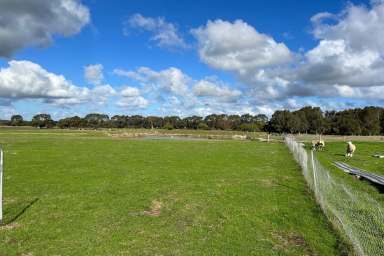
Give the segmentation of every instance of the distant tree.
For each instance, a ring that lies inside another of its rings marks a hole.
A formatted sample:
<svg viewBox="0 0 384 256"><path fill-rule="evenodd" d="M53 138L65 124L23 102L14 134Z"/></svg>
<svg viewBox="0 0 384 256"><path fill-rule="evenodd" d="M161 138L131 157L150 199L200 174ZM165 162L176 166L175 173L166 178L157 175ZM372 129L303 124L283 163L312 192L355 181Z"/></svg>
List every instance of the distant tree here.
<svg viewBox="0 0 384 256"><path fill-rule="evenodd" d="M288 113L287 119L286 128L289 132L293 134L298 133L300 132L301 122L300 117L296 115L293 113L289 114Z"/></svg>
<svg viewBox="0 0 384 256"><path fill-rule="evenodd" d="M32 126L40 128L50 128L54 126L54 122L49 114L37 114L39 115L35 115L32 119L32 123L31 121Z"/></svg>
<svg viewBox="0 0 384 256"><path fill-rule="evenodd" d="M184 128L184 124L181 118L177 116L167 116L163 118L164 122L164 127L165 125L169 128L171 126L176 129L180 129Z"/></svg>
<svg viewBox="0 0 384 256"><path fill-rule="evenodd" d="M246 123L247 124L252 123L254 119L254 116L253 116L249 114L244 114L240 116L240 120L242 124Z"/></svg>
<svg viewBox="0 0 384 256"><path fill-rule="evenodd" d="M255 121L260 123L264 123L264 124L268 122L268 117L264 114L259 114L254 117Z"/></svg>
<svg viewBox="0 0 384 256"><path fill-rule="evenodd" d="M366 107L358 111L362 135L379 135L381 131L380 119L383 111L379 108L370 106L372 107Z"/></svg>
<svg viewBox="0 0 384 256"><path fill-rule="evenodd" d="M144 120L145 120L143 116L139 115L135 115L128 117L127 121L128 123L128 127L131 128L143 128L144 126Z"/></svg>
<svg viewBox="0 0 384 256"><path fill-rule="evenodd" d="M261 131L265 130L266 126L268 122L268 117L264 114L259 114L254 117L254 118L259 131Z"/></svg>
<svg viewBox="0 0 384 256"><path fill-rule="evenodd" d="M308 133L310 130L310 125L306 115L305 111L301 110L299 110L292 113L297 117L297 123L298 121L297 128L298 129L297 132L300 133Z"/></svg>
<svg viewBox="0 0 384 256"><path fill-rule="evenodd" d="M197 129L202 130L209 130L210 129L208 125L206 123L202 122L200 122L197 127Z"/></svg>
<svg viewBox="0 0 384 256"><path fill-rule="evenodd" d="M127 116L121 115L115 115L110 119L111 125L112 127L117 128L123 128L128 127Z"/></svg>
<svg viewBox="0 0 384 256"><path fill-rule="evenodd" d="M271 131L279 133L284 133L291 132L290 121L291 117L292 119L292 114L290 111L286 110L279 110L275 111L271 118L269 126Z"/></svg>
<svg viewBox="0 0 384 256"><path fill-rule="evenodd" d="M319 107L315 107L307 106L295 112L300 112L299 116L301 123L301 129L303 128L307 128L307 132L314 134L321 133L325 132L325 120L322 112L320 108Z"/></svg>
<svg viewBox="0 0 384 256"><path fill-rule="evenodd" d="M110 127L109 116L105 114L93 113L86 115L84 118L86 122L88 127L95 128Z"/></svg>
<svg viewBox="0 0 384 256"><path fill-rule="evenodd" d="M160 117L154 116L149 116L145 118L144 117L143 126L145 128L152 128L150 129L157 128L162 128L164 124L164 119Z"/></svg>
<svg viewBox="0 0 384 256"><path fill-rule="evenodd" d="M220 115L216 115L216 120L215 127L216 129L225 130L230 130L232 127L232 120L227 116L229 115L222 114Z"/></svg>
<svg viewBox="0 0 384 256"><path fill-rule="evenodd" d="M199 124L202 122L203 122L203 118L199 116L190 116L192 117L187 117L183 119L184 123L185 123L185 127L188 129L198 129Z"/></svg>
<svg viewBox="0 0 384 256"><path fill-rule="evenodd" d="M205 124L211 129L216 129L217 122L219 118L218 115L214 114L210 114L212 115L207 115L204 119Z"/></svg>
<svg viewBox="0 0 384 256"><path fill-rule="evenodd" d="M380 129L381 127L380 131L380 134L384 134L384 109L381 109L380 124Z"/></svg>
<svg viewBox="0 0 384 256"><path fill-rule="evenodd" d="M237 115L229 115L228 118L229 123L227 124L231 127L228 127L233 130L239 130L239 128L241 124L241 116Z"/></svg>
<svg viewBox="0 0 384 256"><path fill-rule="evenodd" d="M240 124L237 128L237 130L243 131L254 132L259 131L261 130L259 126L255 123L244 123Z"/></svg>
<svg viewBox="0 0 384 256"><path fill-rule="evenodd" d="M240 116L240 121L241 123L237 129L237 130L250 131L261 131L266 130L266 126L268 123L268 117L265 115L264 114L260 114L253 116L249 114L244 114Z"/></svg>
<svg viewBox="0 0 384 256"><path fill-rule="evenodd" d="M86 126L85 120L77 116L75 116L73 117L65 118L58 121L57 126L60 128L81 128Z"/></svg>
<svg viewBox="0 0 384 256"><path fill-rule="evenodd" d="M174 128L174 126L170 123L168 122L164 124L163 128L169 130L175 129Z"/></svg>
<svg viewBox="0 0 384 256"><path fill-rule="evenodd" d="M325 114L325 133L328 134L337 134L338 130L337 125L336 127L337 113L336 111L326 111Z"/></svg>
<svg viewBox="0 0 384 256"><path fill-rule="evenodd" d="M208 115L204 118L199 116L193 116L182 118L178 116L168 116L164 117L152 116L144 117L140 115L127 116L125 115L115 115L110 120L107 114L92 113L87 115L83 118L76 116L62 119L57 122L57 126L61 128L75 128L86 127L95 128L104 127L127 128L154 128L177 129L218 129L222 130L261 131L284 133L309 133L313 134L318 133L348 135L373 135L384 134L384 109L380 107L375 107L371 106L362 108L348 109L340 111L327 111L323 113L321 109L317 107L307 106L295 111L281 110L276 110L269 121L266 115L260 114L256 115L246 114L240 115L212 114ZM30 123L37 127L53 127L55 123L48 114L40 114L34 116ZM30 122L23 120L22 116L18 115L13 115L10 121L4 120L2 123L14 125L25 125Z"/></svg>
<svg viewBox="0 0 384 256"><path fill-rule="evenodd" d="M341 111L336 113L334 120L333 127L334 132L335 130L335 134L344 135L360 135L361 133L361 127L360 122L358 117L358 113L355 108L355 110L347 110Z"/></svg>
<svg viewBox="0 0 384 256"><path fill-rule="evenodd" d="M19 126L23 125L24 121L22 116L20 115L14 115L11 117L10 124L12 126Z"/></svg>

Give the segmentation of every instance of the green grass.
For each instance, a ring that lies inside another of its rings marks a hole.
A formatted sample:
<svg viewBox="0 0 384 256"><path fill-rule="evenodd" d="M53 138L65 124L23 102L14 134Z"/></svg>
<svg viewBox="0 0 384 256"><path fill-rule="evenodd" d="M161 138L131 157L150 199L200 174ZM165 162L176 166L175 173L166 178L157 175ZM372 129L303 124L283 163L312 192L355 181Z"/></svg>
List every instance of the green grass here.
<svg viewBox="0 0 384 256"><path fill-rule="evenodd" d="M35 135L54 135L81 136L100 136L123 137L127 138L133 135L142 136L162 136L167 137L171 136L178 137L191 137L215 139L232 139L232 136L237 135L244 135L252 139L267 139L267 133L263 132L249 132L243 131L221 130L202 130L180 129L175 129L169 130L165 129L123 128L100 128L95 130L90 128L82 129L60 129L56 128L46 129L37 129L27 126L16 127L8 126L0 126L0 135L18 135L22 134ZM283 136L276 134L271 134L269 139L283 141Z"/></svg>
<svg viewBox="0 0 384 256"><path fill-rule="evenodd" d="M2 130L0 134L0 143L5 148L4 209L6 226L0 228L0 255L339 255L344 249L308 190L299 168L284 145L280 143L271 143L232 141L190 141L113 139L99 134L55 132L9 132Z"/></svg>
<svg viewBox="0 0 384 256"><path fill-rule="evenodd" d="M327 142L325 151L316 153L317 157L325 167L336 174L339 177L343 178L348 184L352 186L368 193L373 197L384 204L384 191L378 187L372 185L369 181L359 180L353 176L345 173L339 169L332 165L336 161L344 162L354 167L357 167L376 174L384 175L384 159L376 158L371 155L377 154L384 154L384 142L361 141L357 142L354 142L357 148L352 158L345 157L346 148L347 146L346 142Z"/></svg>

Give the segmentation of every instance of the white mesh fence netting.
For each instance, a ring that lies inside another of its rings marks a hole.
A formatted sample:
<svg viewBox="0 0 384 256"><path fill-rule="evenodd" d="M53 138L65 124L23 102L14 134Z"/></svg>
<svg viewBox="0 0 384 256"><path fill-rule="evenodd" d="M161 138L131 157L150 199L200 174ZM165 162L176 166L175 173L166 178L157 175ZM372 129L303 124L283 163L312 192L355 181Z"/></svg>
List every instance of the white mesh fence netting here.
<svg viewBox="0 0 384 256"><path fill-rule="evenodd" d="M300 164L304 176L309 186L313 191L316 199L326 215L336 228L340 230L342 234L346 235L358 255L384 255L384 202L379 202L367 193L346 183L343 179L337 176L322 166L313 152L305 149L302 143L298 143L293 136L285 136L285 143L293 154L296 161Z"/></svg>

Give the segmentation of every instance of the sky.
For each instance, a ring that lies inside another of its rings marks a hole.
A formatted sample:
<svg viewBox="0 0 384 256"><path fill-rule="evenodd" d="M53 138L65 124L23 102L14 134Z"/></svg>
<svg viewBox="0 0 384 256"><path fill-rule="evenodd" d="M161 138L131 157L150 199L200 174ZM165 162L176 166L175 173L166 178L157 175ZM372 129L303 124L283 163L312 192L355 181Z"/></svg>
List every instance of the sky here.
<svg viewBox="0 0 384 256"><path fill-rule="evenodd" d="M342 1L331 0L313 1L285 0L253 1L151 0L110 1L94 0L0 0L0 119L8 119L15 114L22 114L26 120L39 113L50 113L54 119L97 112L111 115L177 115L182 116L197 115L204 116L212 113L239 114L265 114L269 116L277 109L295 110L307 105L318 106L325 110L335 110L372 105L384 106L384 0Z"/></svg>

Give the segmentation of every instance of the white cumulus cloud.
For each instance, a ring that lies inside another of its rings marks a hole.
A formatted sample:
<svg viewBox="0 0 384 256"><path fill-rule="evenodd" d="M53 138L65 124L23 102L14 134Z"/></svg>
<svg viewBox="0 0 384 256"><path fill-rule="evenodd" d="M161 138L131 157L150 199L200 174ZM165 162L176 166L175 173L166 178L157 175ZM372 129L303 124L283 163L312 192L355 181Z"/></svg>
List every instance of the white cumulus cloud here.
<svg viewBox="0 0 384 256"><path fill-rule="evenodd" d="M201 80L197 81L193 88L193 93L194 91L195 96L202 97L211 97L219 101L220 102L233 102L237 100L238 100L242 93L238 90L236 89L232 89L227 86L222 86L215 83L215 81L205 80Z"/></svg>
<svg viewBox="0 0 384 256"><path fill-rule="evenodd" d="M98 85L101 84L104 78L103 71L103 66L100 64L96 64L92 65L89 65L84 67L84 76L87 82L94 85Z"/></svg>
<svg viewBox="0 0 384 256"><path fill-rule="evenodd" d="M198 52L201 60L208 65L215 68L233 73L240 83L247 85L249 89L243 94L248 96L250 104L257 106L284 106L292 107L292 97L301 97L303 102L309 97L318 97L318 103L322 99L331 100L332 96L345 98L382 100L381 92L384 85L384 5L383 1L372 1L370 5L360 5L348 4L340 13L336 14L325 12L314 15L311 19L313 26L313 34L318 43L315 47L307 51L292 52L282 43L276 42L271 36L260 33L250 25L243 21L239 20L232 22L220 20L210 21L205 25L191 31L198 41Z"/></svg>
<svg viewBox="0 0 384 256"><path fill-rule="evenodd" d="M90 20L90 10L78 0L23 0L0 0L0 56L5 57L9 57L18 50L28 46L48 46L52 41L53 36L57 35L66 36L70 36L80 32L80 31Z"/></svg>
<svg viewBox="0 0 384 256"><path fill-rule="evenodd" d="M171 47L169 48L177 47L186 48L187 45L182 37L179 33L176 25L172 23L168 22L162 17L158 17L154 18L150 17L146 17L138 13L136 13L128 18L123 25L123 29L124 35L129 35L129 31L132 29L139 29L147 31L152 33L151 40L156 42L159 47Z"/></svg>
<svg viewBox="0 0 384 256"><path fill-rule="evenodd" d="M247 101L241 101L242 93L240 90L230 86L214 77L205 77L199 80L195 80L178 68L172 67L162 70L157 71L147 67L141 67L135 70L114 69L113 73L119 76L123 76L139 83L146 98L150 98L152 102L156 105L160 114L167 115L174 114L183 116L192 114L215 113L245 113L241 111L251 111ZM139 97L139 89L133 87L129 87L122 90L121 95L128 95L135 98Z"/></svg>
<svg viewBox="0 0 384 256"><path fill-rule="evenodd" d="M0 69L0 97L9 98L14 98L18 99L23 98L45 98L49 99L62 98L70 98L74 97L78 98L88 94L88 90L85 88L81 88L74 85L63 76L50 73L39 65L29 61L9 61L9 67Z"/></svg>
<svg viewBox="0 0 384 256"><path fill-rule="evenodd" d="M314 26L313 33L315 37L321 40L325 39L328 40L343 40L347 42L349 47L354 50L369 50L384 51L384 5L382 1L378 1L380 2L372 3L371 8L361 5L357 5L349 4L343 11L338 14L322 13L315 15L311 20Z"/></svg>
<svg viewBox="0 0 384 256"><path fill-rule="evenodd" d="M124 97L135 97L140 96L140 92L138 88L126 86L121 92L121 95Z"/></svg>
<svg viewBox="0 0 384 256"><path fill-rule="evenodd" d="M143 97L142 98L141 93L139 89L134 87L125 86L121 91L120 94L122 96L119 101L118 100L116 104L120 107L128 109L143 109L149 106L149 101Z"/></svg>
<svg viewBox="0 0 384 256"><path fill-rule="evenodd" d="M173 67L168 68L160 71L156 71L151 69L147 67L141 67L134 71L127 71L120 69L114 69L113 73L120 76L124 76L139 81L142 85L150 88L154 90L160 90L172 93L179 95L184 96L188 93L188 84L190 81L190 77L184 74L180 69Z"/></svg>
<svg viewBox="0 0 384 256"><path fill-rule="evenodd" d="M62 75L55 74L48 71L36 63L24 60L18 61L13 60L8 63L8 67L0 69L0 98L14 101L24 99L40 99L46 102L61 105L67 105L85 103L90 102L103 103L111 96L115 94L115 90L110 85L99 85L90 89L85 87L76 86Z"/></svg>
<svg viewBox="0 0 384 256"><path fill-rule="evenodd" d="M288 62L291 58L291 54L288 48L282 43L278 43L270 36L260 33L254 28L242 20L238 20L231 22L219 20L208 21L206 25L192 30L192 33L198 41L198 49L201 60L214 68L231 71L235 71L240 73L244 70L266 67Z"/></svg>

